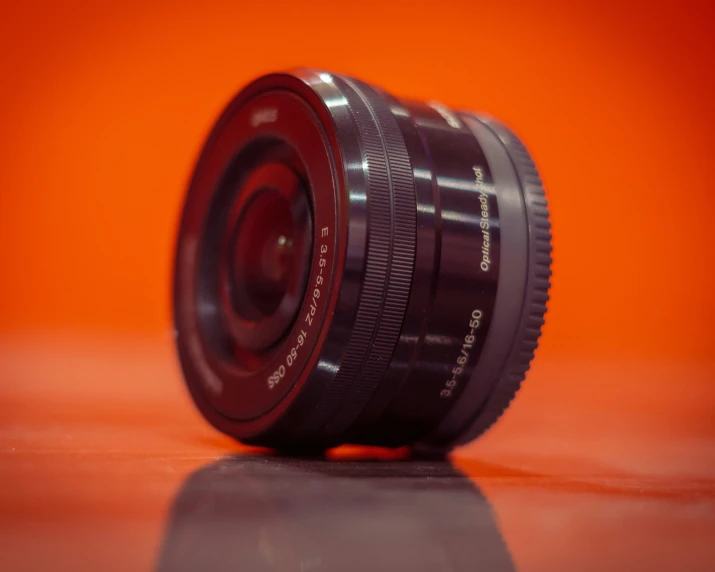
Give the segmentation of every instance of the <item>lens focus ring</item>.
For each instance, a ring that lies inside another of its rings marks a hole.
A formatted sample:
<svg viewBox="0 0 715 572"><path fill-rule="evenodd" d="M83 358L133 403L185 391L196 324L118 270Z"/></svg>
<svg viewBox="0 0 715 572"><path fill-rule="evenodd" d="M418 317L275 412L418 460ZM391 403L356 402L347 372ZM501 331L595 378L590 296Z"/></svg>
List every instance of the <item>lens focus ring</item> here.
<svg viewBox="0 0 715 572"><path fill-rule="evenodd" d="M368 86L354 79L334 78L349 103L361 140L368 180L368 237L365 273L354 328L339 371L324 397L294 436L301 439L319 430L322 438L328 440L339 435L351 424L364 408L385 374L401 331L411 286L414 265L416 234L416 206L413 176L408 154L397 124L386 102Z"/></svg>

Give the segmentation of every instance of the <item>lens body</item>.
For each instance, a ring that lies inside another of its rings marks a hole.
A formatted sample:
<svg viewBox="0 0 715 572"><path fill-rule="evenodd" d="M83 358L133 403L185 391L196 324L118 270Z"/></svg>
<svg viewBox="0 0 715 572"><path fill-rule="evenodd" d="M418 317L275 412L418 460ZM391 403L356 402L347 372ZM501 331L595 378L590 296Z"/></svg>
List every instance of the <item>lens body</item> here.
<svg viewBox="0 0 715 572"><path fill-rule="evenodd" d="M415 445L440 451L475 438L493 424L515 395L533 358L546 309L550 272L550 228L543 190L531 158L517 138L496 120L442 105L398 99L383 90L348 77L305 69L260 77L242 90L220 116L199 158L188 191L178 238L174 287L174 309L178 351L186 382L199 409L216 428L245 442L287 450L317 450L347 442L388 446Z"/></svg>

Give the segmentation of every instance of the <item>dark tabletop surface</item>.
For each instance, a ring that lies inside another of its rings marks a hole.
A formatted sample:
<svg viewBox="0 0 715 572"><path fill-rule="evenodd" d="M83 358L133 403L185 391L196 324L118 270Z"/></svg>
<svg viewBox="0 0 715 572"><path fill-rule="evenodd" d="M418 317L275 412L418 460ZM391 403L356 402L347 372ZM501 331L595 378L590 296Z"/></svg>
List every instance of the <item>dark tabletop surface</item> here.
<svg viewBox="0 0 715 572"><path fill-rule="evenodd" d="M541 364L524 388L552 383L547 402L532 394L528 409L516 405L488 436L442 460L410 459L405 452L343 447L320 459L292 459L241 446L214 432L197 414L184 391L169 340L130 342L66 341L43 349L45 360L32 359L41 341L33 340L0 353L0 371L8 382L0 385L0 570L513 570L715 570L715 446L700 431L668 433L615 405L607 418L597 395L574 399L566 410L553 400L554 384L569 371L570 364ZM655 381L669 372L640 373ZM624 392L634 373L623 370ZM604 375L595 365L583 375ZM706 375L693 369L689 376Z"/></svg>

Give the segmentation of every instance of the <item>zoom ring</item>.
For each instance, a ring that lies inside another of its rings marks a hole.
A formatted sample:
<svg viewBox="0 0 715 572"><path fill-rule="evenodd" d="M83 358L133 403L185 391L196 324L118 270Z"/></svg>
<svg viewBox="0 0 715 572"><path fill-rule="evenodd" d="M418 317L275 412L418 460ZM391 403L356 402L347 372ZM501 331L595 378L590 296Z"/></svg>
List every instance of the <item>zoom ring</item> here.
<svg viewBox="0 0 715 572"><path fill-rule="evenodd" d="M474 116L495 133L507 150L513 164L522 188L528 228L528 260L527 279L521 319L518 327L515 345L507 362L508 366L502 374L487 401L478 414L476 422L458 437L454 445L464 444L476 438L488 430L501 416L517 393L534 357L546 313L551 273L551 228L547 203L541 180L532 158L522 143L508 128L491 118Z"/></svg>
<svg viewBox="0 0 715 572"><path fill-rule="evenodd" d="M359 133L367 166L368 192L368 238L364 279L352 334L338 372L325 395L302 426L300 432L326 446L339 442L341 436L357 418L373 395L386 371L400 335L410 292L414 266L416 242L416 203L412 168L401 132L386 102L370 87L353 79L335 77L336 81L347 100Z"/></svg>

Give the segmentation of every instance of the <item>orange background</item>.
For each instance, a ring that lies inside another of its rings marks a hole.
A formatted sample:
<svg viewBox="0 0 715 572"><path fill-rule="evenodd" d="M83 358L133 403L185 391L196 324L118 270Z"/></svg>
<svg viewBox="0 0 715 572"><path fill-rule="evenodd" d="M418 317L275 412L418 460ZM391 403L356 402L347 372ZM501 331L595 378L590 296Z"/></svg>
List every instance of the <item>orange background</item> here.
<svg viewBox="0 0 715 572"><path fill-rule="evenodd" d="M297 66L319 67L356 76L408 97L436 99L457 107L487 111L512 126L530 148L544 179L552 213L555 258L552 296L543 341L527 383L502 423L458 456L542 474L629 474L701 479L715 474L715 309L713 151L715 124L715 4L707 0L584 3L565 1L336 2L310 5L280 0L270 2L34 1L4 3L0 17L0 158L0 401L3 451L49 452L48 467L87 449L151 456L180 452L195 461L176 461L179 475L236 445L215 435L197 416L183 391L171 348L170 283L173 243L185 185L205 135L224 104L245 82L262 73ZM523 502L494 499L507 539L522 538L521 563L528 562L545 538L518 533ZM79 483L69 479L62 511L95 513L86 495L72 496ZM28 468L6 475L4 485L32 487ZM479 466L488 496L490 479L505 476ZM15 500L16 517L34 506ZM92 442L98 422L106 433Z"/></svg>

